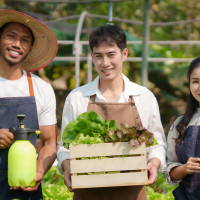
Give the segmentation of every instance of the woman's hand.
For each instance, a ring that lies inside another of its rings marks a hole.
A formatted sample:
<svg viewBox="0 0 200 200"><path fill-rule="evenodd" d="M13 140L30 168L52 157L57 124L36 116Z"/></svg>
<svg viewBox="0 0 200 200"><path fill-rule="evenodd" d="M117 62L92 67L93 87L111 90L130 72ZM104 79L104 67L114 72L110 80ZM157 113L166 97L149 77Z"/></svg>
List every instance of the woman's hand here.
<svg viewBox="0 0 200 200"><path fill-rule="evenodd" d="M185 177L186 176L193 173L200 173L200 158L198 158L190 157L187 162L187 163L184 164L173 168L171 170L169 173L172 180L174 181L178 181Z"/></svg>
<svg viewBox="0 0 200 200"><path fill-rule="evenodd" d="M186 174L199 173L200 173L200 158L196 157L190 157L185 165L185 168Z"/></svg>

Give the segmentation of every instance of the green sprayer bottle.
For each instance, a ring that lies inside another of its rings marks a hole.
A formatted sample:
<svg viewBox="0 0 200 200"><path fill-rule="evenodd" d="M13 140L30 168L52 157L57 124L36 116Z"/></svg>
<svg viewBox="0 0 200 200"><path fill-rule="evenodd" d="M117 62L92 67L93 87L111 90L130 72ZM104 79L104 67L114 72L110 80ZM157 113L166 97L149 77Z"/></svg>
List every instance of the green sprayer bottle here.
<svg viewBox="0 0 200 200"><path fill-rule="evenodd" d="M36 166L37 156L35 148L30 142L29 139L29 135L32 134L38 134L41 132L37 130L32 130L28 128L25 128L24 123L23 125L23 120L25 117L25 115L16 115L19 120L19 124L18 128L10 128L9 131L12 132L15 136L15 141L11 146L8 153L8 182L10 186L18 187L21 186L27 187L30 186L34 186L35 184L34 178L36 177Z"/></svg>

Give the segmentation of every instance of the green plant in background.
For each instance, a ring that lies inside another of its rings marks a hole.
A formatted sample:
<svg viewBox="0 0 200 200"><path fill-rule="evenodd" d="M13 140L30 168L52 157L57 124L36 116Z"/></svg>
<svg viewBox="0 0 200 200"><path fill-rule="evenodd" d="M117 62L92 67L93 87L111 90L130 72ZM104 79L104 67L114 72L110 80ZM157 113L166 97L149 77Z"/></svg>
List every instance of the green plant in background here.
<svg viewBox="0 0 200 200"><path fill-rule="evenodd" d="M166 183L165 180L163 173L159 172L158 173L157 181L153 184L149 186L147 186L147 194L148 200L174 200L174 195L173 197L172 191L178 186L173 186Z"/></svg>
<svg viewBox="0 0 200 200"><path fill-rule="evenodd" d="M73 198L73 193L68 191L67 187L64 184L64 180L63 175L61 175L56 167L52 167L46 174L43 179L42 185L42 189L44 198L44 200L72 200ZM158 175L157 182L150 186L147 186L147 199L150 200L174 200L174 198L172 194L172 191L177 187L166 184L163 174L159 172Z"/></svg>
<svg viewBox="0 0 200 200"><path fill-rule="evenodd" d="M42 188L44 200L72 200L73 198L73 193L68 191L67 187L64 184L64 180L63 175L61 175L56 167L52 167L46 174L43 179L42 186Z"/></svg>

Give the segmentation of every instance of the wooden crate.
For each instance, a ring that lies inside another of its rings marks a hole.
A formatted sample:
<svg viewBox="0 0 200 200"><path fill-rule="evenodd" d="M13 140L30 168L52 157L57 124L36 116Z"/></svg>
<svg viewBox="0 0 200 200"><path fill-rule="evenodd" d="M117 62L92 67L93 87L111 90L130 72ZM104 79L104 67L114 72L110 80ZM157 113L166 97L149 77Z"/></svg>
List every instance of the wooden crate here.
<svg viewBox="0 0 200 200"><path fill-rule="evenodd" d="M116 143L108 143L92 144L70 145L70 154L71 158L70 165L71 163L72 183L72 189L81 188L109 187L120 186L146 185L148 182L147 171L146 148L144 143L140 146L136 148L132 147L126 142L120 142ZM114 173L104 173L106 172L116 172ZM93 157L100 157L98 159ZM85 159L79 159L83 157ZM88 172L90 174L84 174ZM109 156L105 158L105 156Z"/></svg>

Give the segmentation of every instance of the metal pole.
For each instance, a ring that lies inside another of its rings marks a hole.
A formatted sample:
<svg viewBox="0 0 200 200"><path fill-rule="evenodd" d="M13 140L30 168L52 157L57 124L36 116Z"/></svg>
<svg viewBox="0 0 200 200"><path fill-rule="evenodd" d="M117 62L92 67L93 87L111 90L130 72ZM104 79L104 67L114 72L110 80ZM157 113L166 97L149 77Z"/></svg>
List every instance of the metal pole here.
<svg viewBox="0 0 200 200"><path fill-rule="evenodd" d="M113 25L112 21L113 9L111 0L110 0L108 10L108 23L106 24L110 25Z"/></svg>
<svg viewBox="0 0 200 200"><path fill-rule="evenodd" d="M149 21L150 5L150 0L144 0L144 16L143 33L143 43L142 60L142 64L141 75L142 77L141 84L146 87L147 86L148 78L148 51L149 45L148 47L149 33Z"/></svg>
<svg viewBox="0 0 200 200"><path fill-rule="evenodd" d="M87 81L88 83L92 81L92 59L90 53L88 53L87 58L87 64L88 68L87 77Z"/></svg>
<svg viewBox="0 0 200 200"><path fill-rule="evenodd" d="M109 11L108 22L112 22L112 5L111 0L110 0L109 5Z"/></svg>
<svg viewBox="0 0 200 200"><path fill-rule="evenodd" d="M80 43L80 38L82 27L84 20L84 19L87 14L87 12L85 11L83 12L82 12L79 18L79 19L76 31L74 46L73 53L74 54L76 59L75 60L75 79L76 87L79 87L80 83L80 77L79 79L80 73L80 56L82 52L82 45Z"/></svg>

